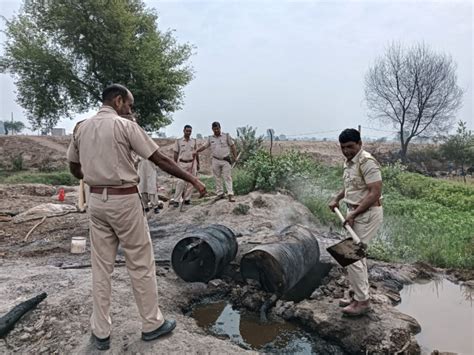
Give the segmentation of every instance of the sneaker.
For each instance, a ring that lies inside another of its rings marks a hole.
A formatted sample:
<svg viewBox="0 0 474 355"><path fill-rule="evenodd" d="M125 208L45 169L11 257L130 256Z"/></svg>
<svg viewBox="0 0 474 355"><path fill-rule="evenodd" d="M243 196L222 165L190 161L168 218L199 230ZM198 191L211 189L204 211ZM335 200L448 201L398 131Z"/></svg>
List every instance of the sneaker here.
<svg viewBox="0 0 474 355"><path fill-rule="evenodd" d="M228 197L229 202L235 202L234 196L229 194Z"/></svg>
<svg viewBox="0 0 474 355"><path fill-rule="evenodd" d="M191 205L191 200L184 200L184 204L187 205Z"/></svg>
<svg viewBox="0 0 474 355"><path fill-rule="evenodd" d="M107 350L110 348L110 336L106 338L100 338L96 337L92 332L91 335L92 341L94 344L95 348L102 351Z"/></svg>
<svg viewBox="0 0 474 355"><path fill-rule="evenodd" d="M165 321L160 327L153 331L147 332L142 332L142 340L147 341L151 341L170 333L175 329L176 325L176 321L174 320L165 320Z"/></svg>
<svg viewBox="0 0 474 355"><path fill-rule="evenodd" d="M159 213L159 207L155 207L154 209L154 213L157 214Z"/></svg>
<svg viewBox="0 0 474 355"><path fill-rule="evenodd" d="M349 290L347 297L345 297L341 299L339 299L339 306L342 307L346 307L350 305L354 300L354 292L353 290Z"/></svg>
<svg viewBox="0 0 474 355"><path fill-rule="evenodd" d="M370 302L369 300L363 301L358 301L354 300L350 305L342 309L343 314L349 316L360 316L366 314L370 309Z"/></svg>

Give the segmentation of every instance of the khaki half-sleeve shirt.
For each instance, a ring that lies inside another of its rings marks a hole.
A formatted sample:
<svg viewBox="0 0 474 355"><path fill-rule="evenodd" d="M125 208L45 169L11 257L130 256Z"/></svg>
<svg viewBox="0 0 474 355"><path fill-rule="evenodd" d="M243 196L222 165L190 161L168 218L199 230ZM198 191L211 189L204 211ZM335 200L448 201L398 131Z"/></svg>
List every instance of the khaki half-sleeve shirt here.
<svg viewBox="0 0 474 355"><path fill-rule="evenodd" d="M361 149L353 159L344 163L344 174L343 174L345 193L344 202L354 205L359 205L363 199L367 196L368 192L367 184L373 183L382 180L381 170L380 166L374 157L369 153Z"/></svg>
<svg viewBox="0 0 474 355"><path fill-rule="evenodd" d="M181 138L176 140L173 150L174 152L178 153L178 160L184 160L188 161L193 160L193 153L196 148L197 148L197 144L195 139L191 138L187 140L183 137Z"/></svg>
<svg viewBox="0 0 474 355"><path fill-rule="evenodd" d="M159 147L138 124L119 116L112 107L103 105L96 115L91 118L77 124L74 130L73 138L68 149L67 158L70 162L80 163L84 177L84 182L91 186L120 186L125 187L137 185L139 180L132 153L133 151L143 158L148 159Z"/></svg>
<svg viewBox="0 0 474 355"><path fill-rule="evenodd" d="M228 133L221 133L221 135L217 137L214 135L208 137L208 140L205 146L211 148L211 156L218 159L222 159L230 155L230 147L235 144L233 140Z"/></svg>

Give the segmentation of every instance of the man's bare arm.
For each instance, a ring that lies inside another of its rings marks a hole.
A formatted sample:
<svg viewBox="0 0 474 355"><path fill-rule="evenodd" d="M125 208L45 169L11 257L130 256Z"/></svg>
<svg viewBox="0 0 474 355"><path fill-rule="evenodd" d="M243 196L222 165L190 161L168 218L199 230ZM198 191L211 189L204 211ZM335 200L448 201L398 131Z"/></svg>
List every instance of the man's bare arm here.
<svg viewBox="0 0 474 355"><path fill-rule="evenodd" d="M363 213L369 208L372 206L380 199L382 191L382 181L375 181L377 182L367 184L368 192L368 193L364 199L362 200L360 204L352 213L354 217Z"/></svg>
<svg viewBox="0 0 474 355"><path fill-rule="evenodd" d="M209 147L205 144L206 145L203 145L200 147L195 151L196 153L196 154L201 152L208 148Z"/></svg>
<svg viewBox="0 0 474 355"><path fill-rule="evenodd" d="M78 179L83 179L83 174L80 163L70 162L69 163L69 169L72 175Z"/></svg>
<svg viewBox="0 0 474 355"><path fill-rule="evenodd" d="M356 216L357 216L363 213L368 209L375 204L376 201L380 199L381 195L382 187L382 181L378 181L373 183L367 184L368 189L368 193L366 197L362 200L360 205L353 211L346 215L344 224L349 224L352 228L354 225Z"/></svg>
<svg viewBox="0 0 474 355"><path fill-rule="evenodd" d="M338 207L340 200L344 197L345 193L345 189L342 189L334 198L329 204L329 207L333 212L335 207Z"/></svg>

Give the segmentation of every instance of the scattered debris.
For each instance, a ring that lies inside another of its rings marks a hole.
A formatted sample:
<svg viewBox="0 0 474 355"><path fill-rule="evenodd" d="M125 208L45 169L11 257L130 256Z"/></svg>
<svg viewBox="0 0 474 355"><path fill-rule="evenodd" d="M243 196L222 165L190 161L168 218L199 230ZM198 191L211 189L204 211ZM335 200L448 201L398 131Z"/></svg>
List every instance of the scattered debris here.
<svg viewBox="0 0 474 355"><path fill-rule="evenodd" d="M75 206L64 204L60 204L46 203L33 207L28 210L17 215L13 218L13 222L17 224L20 223L37 219L40 219L44 217L56 217L65 215L69 213L78 212L77 208Z"/></svg>

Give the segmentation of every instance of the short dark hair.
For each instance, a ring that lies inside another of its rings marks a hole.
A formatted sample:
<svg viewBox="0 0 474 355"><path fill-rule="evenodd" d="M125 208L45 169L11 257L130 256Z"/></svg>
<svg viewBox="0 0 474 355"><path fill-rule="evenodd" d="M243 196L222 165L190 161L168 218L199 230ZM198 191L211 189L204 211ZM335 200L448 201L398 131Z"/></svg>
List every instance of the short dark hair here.
<svg viewBox="0 0 474 355"><path fill-rule="evenodd" d="M342 143L355 142L357 143L361 141L361 138L360 133L357 129L349 128L342 131L339 136L339 142Z"/></svg>
<svg viewBox="0 0 474 355"><path fill-rule="evenodd" d="M126 100L128 96L129 90L124 86L120 84L111 84L104 89L102 93L102 102L107 102L113 100L115 97L120 95L123 99L124 100Z"/></svg>
<svg viewBox="0 0 474 355"><path fill-rule="evenodd" d="M221 127L219 122L216 121L212 123L212 128L219 127L220 128Z"/></svg>
<svg viewBox="0 0 474 355"><path fill-rule="evenodd" d="M187 123L184 127L184 130L188 128L191 129L192 129L192 126L188 124Z"/></svg>

